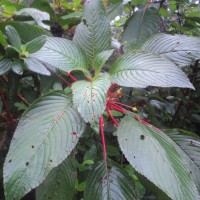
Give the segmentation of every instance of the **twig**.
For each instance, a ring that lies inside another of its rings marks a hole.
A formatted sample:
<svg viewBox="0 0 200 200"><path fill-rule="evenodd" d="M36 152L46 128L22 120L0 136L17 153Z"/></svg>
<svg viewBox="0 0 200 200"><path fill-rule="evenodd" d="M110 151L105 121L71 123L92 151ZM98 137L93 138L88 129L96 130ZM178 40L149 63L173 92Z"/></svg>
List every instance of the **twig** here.
<svg viewBox="0 0 200 200"><path fill-rule="evenodd" d="M4 95L3 96L3 92L1 86L0 87L0 95L4 105L7 113L8 115L8 119L11 123L13 120L12 115L10 111L8 103Z"/></svg>
<svg viewBox="0 0 200 200"><path fill-rule="evenodd" d="M6 141L7 137L7 131L4 131L3 133L2 140L0 142L0 151L1 151Z"/></svg>

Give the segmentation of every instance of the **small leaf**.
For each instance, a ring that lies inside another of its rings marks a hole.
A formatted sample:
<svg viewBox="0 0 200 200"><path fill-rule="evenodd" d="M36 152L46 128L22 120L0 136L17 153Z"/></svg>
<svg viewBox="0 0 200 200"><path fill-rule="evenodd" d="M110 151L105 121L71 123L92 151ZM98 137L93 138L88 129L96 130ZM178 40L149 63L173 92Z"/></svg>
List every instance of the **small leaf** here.
<svg viewBox="0 0 200 200"><path fill-rule="evenodd" d="M0 45L3 45L1 46L6 47L8 44L3 33L0 31Z"/></svg>
<svg viewBox="0 0 200 200"><path fill-rule="evenodd" d="M10 70L12 65L12 61L9 59L4 59L0 61L0 75L2 75L9 71Z"/></svg>
<svg viewBox="0 0 200 200"><path fill-rule="evenodd" d="M110 56L113 54L114 50L113 48L112 50L110 50L104 51L100 53L95 57L94 64L94 68L96 72L100 72L101 69L104 65Z"/></svg>
<svg viewBox="0 0 200 200"><path fill-rule="evenodd" d="M157 35L153 37L149 40L143 45L142 50L153 53L154 54L159 55L170 60L176 64L181 67L188 66L193 62L199 59L200 59L200 38L182 35L175 35L161 34L157 34Z"/></svg>
<svg viewBox="0 0 200 200"><path fill-rule="evenodd" d="M74 18L80 18L82 16L82 12L78 11L74 12L73 12L69 14L62 16L61 19L65 19L63 20Z"/></svg>
<svg viewBox="0 0 200 200"><path fill-rule="evenodd" d="M142 52L134 53L128 53L124 55L117 60L112 67L110 72L112 81L122 86L130 87L143 88L150 86L165 87L181 87L190 88L194 89L193 85L189 81L189 80L186 76L183 71L170 61L149 53Z"/></svg>
<svg viewBox="0 0 200 200"><path fill-rule="evenodd" d="M179 199L184 200L194 200L200 199L197 187L193 178L190 173L189 169L185 162L184 157L184 153L179 151L180 149L168 136L158 129L147 123L138 118L134 118L133 116L125 116L121 122L116 133L120 147L125 156L130 163L136 170L169 196L171 199L175 200Z"/></svg>
<svg viewBox="0 0 200 200"><path fill-rule="evenodd" d="M64 71L65 72L70 72L74 70L78 70L87 71L88 65L87 67L86 59L84 55L77 45L76 46L73 42L66 39L60 38L48 38L47 41L41 49L35 53L30 55L30 57L37 59L46 64L50 67L57 68Z"/></svg>
<svg viewBox="0 0 200 200"><path fill-rule="evenodd" d="M11 44L15 49L16 47L16 49L19 53L21 49L21 40L17 31L11 26L9 25L5 27L6 33Z"/></svg>
<svg viewBox="0 0 200 200"><path fill-rule="evenodd" d="M111 43L111 33L109 20L106 16L106 12L103 4L101 0L87 0L84 5L84 9L83 13L82 22L77 26L74 38L74 42L80 46L83 50L87 56L91 65L93 66L93 62L96 55L101 52L105 50L110 49Z"/></svg>
<svg viewBox="0 0 200 200"><path fill-rule="evenodd" d="M36 60L31 58L28 58L24 60L24 63L27 68L31 71L44 75L50 76L51 73L49 71L44 65Z"/></svg>
<svg viewBox="0 0 200 200"><path fill-rule="evenodd" d="M1 29L2 33L5 33L5 28L8 24L9 25L15 28L19 35L23 44L24 44L42 35L52 36L51 35L48 31L47 31L40 27L28 24L29 23L18 22L12 21L9 21L5 22L1 22L0 25L0 31Z"/></svg>
<svg viewBox="0 0 200 200"><path fill-rule="evenodd" d="M32 17L36 22L38 25L39 26L40 26L48 30L50 30L50 27L42 22L45 21L50 21L50 17L49 13L42 11L39 10L34 8L24 8L20 10L15 13L17 16L20 15L26 15L24 16L28 15Z"/></svg>
<svg viewBox="0 0 200 200"><path fill-rule="evenodd" d="M72 200L74 195L75 187L75 182L77 178L77 163L75 159L71 157L69 157L59 165L59 166L52 170L46 178L44 182L36 189L36 200L61 200L63 199Z"/></svg>
<svg viewBox="0 0 200 200"><path fill-rule="evenodd" d="M35 40L29 41L31 42L26 43L25 48L26 46L26 52L27 50L29 54L30 54L34 53L38 51L42 48L45 43L47 39L48 38L44 35L43 35L39 37L34 39Z"/></svg>
<svg viewBox="0 0 200 200"><path fill-rule="evenodd" d="M75 108L73 107L71 99L71 94L66 94L63 92L57 91L48 94L42 97L32 104L26 111L20 121L14 134L4 165L4 188L6 200L21 199L26 194L41 183L53 168L57 167L70 153L77 143L85 128L85 123Z"/></svg>
<svg viewBox="0 0 200 200"><path fill-rule="evenodd" d="M112 162L109 162L107 167L105 163L106 162L101 162L91 171L86 181L86 187L84 193L85 200L112 200L110 199L116 200L120 199L127 200L139 200L139 197L137 192L135 189L134 183L130 178L123 170L123 169L118 166Z"/></svg>
<svg viewBox="0 0 200 200"><path fill-rule="evenodd" d="M120 2L117 3L108 7L107 9L108 17L110 20L111 21L115 19L115 17L120 16L124 9L123 6L124 5Z"/></svg>
<svg viewBox="0 0 200 200"><path fill-rule="evenodd" d="M22 75L23 73L23 68L20 61L18 60L13 62L12 63L12 71L19 75Z"/></svg>
<svg viewBox="0 0 200 200"><path fill-rule="evenodd" d="M129 47L134 45L145 41L146 39L155 34L158 33L159 29L160 22L160 18L157 10L153 8L152 8L144 10L145 9L143 9L136 12L130 17L126 25L126 27L122 35L122 39L125 45Z"/></svg>
<svg viewBox="0 0 200 200"><path fill-rule="evenodd" d="M85 81L80 81L76 82L72 85L73 97L73 102L75 106L79 112L86 122L91 122L98 121L100 116L102 115L106 107L107 90L109 89L111 83L110 80L109 74L105 73L101 74L97 77L91 82Z"/></svg>

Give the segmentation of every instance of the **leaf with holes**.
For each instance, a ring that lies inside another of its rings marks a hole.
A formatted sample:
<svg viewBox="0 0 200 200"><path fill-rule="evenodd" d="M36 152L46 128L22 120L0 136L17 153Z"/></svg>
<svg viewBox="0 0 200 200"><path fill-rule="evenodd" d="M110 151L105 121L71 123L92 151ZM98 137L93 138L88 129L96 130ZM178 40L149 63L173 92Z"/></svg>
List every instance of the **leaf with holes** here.
<svg viewBox="0 0 200 200"><path fill-rule="evenodd" d="M83 12L82 22L77 26L74 38L74 42L76 43L83 49L87 56L91 65L93 66L94 59L97 54L105 50L110 49L111 45L111 33L109 20L106 16L106 12L103 4L101 0L87 0L84 5L85 6Z"/></svg>
<svg viewBox="0 0 200 200"><path fill-rule="evenodd" d="M159 32L160 18L157 10L153 8L150 8L145 11L143 10L145 9L139 10L132 15L129 19L126 25L126 27L122 35L122 39L125 45L129 47L140 43L145 41L148 38L153 35Z"/></svg>
<svg viewBox="0 0 200 200"><path fill-rule="evenodd" d="M29 15L30 16L36 21L37 25L49 30L50 30L50 27L42 22L45 21L50 21L50 17L49 13L42 11L39 10L34 8L24 8L20 10L15 13L17 16L21 15L25 15L25 16Z"/></svg>
<svg viewBox="0 0 200 200"><path fill-rule="evenodd" d="M71 41L66 39L60 38L48 38L47 41L41 49L35 53L30 55L29 57L33 58L49 66L49 68L57 68L65 72L70 72L74 70L80 70L89 75L89 73L86 68L88 68L85 56L78 46Z"/></svg>
<svg viewBox="0 0 200 200"><path fill-rule="evenodd" d="M98 121L100 116L102 115L106 107L107 90L108 90L111 84L109 74L105 73L101 74L95 78L95 79L90 82L86 81L80 81L76 82L72 85L73 97L73 102L75 106L79 112L86 122L91 122Z"/></svg>
<svg viewBox="0 0 200 200"><path fill-rule="evenodd" d="M57 91L48 94L42 97L32 104L26 111L20 121L14 134L4 165L4 183L5 195L7 200L20 199L26 194L41 183L52 169L58 166L70 153L77 143L85 128L85 124L77 110L73 107L71 99L71 94L65 94L67 93Z"/></svg>
<svg viewBox="0 0 200 200"><path fill-rule="evenodd" d="M99 163L90 173L86 181L86 186L84 194L85 198L85 200L102 200L107 199L111 200L111 199L115 200L119 199L128 200L138 200L140 199L138 193L135 188L134 182L130 178L119 166L110 161L109 161L107 167L104 162Z"/></svg>
<svg viewBox="0 0 200 200"><path fill-rule="evenodd" d="M200 59L200 38L186 36L184 35L174 35L176 36L165 34L158 34L149 40L142 46L142 50L153 53L154 54L159 55L170 60L176 64L181 67L188 66L193 62L199 59Z"/></svg>
<svg viewBox="0 0 200 200"><path fill-rule="evenodd" d="M52 170L46 178L44 182L36 189L36 200L61 200L63 199L72 200L74 195L75 189L75 182L77 178L77 164L76 160L72 157L68 157L65 161L62 162L59 166Z"/></svg>
<svg viewBox="0 0 200 200"><path fill-rule="evenodd" d="M12 61L9 59L4 59L0 61L0 75L2 75L9 71L11 69L12 65Z"/></svg>
<svg viewBox="0 0 200 200"><path fill-rule="evenodd" d="M136 170L169 196L171 199L175 200L179 199L184 200L199 200L200 198L196 184L193 178L190 173L190 170L185 162L184 158L183 151L179 152L180 148L165 134L158 129L143 121L141 119L135 118L132 116L126 116L121 120L120 124L116 133L120 147L125 156L130 163Z"/></svg>
<svg viewBox="0 0 200 200"><path fill-rule="evenodd" d="M194 89L193 85L189 81L189 80L186 76L181 69L178 68L175 64L168 60L164 59L159 56L148 53L142 52L136 53L128 53L119 58L113 65L110 72L112 81L122 86L130 87L143 88L150 86L165 87L175 87L190 88Z"/></svg>

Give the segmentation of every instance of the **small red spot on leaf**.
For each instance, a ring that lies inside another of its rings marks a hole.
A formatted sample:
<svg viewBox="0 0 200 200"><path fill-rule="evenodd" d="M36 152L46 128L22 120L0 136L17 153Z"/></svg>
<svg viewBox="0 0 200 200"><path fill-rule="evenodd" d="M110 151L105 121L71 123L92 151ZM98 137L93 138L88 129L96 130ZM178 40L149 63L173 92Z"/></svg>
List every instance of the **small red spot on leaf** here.
<svg viewBox="0 0 200 200"><path fill-rule="evenodd" d="M76 132L72 132L72 135L75 136L78 134Z"/></svg>

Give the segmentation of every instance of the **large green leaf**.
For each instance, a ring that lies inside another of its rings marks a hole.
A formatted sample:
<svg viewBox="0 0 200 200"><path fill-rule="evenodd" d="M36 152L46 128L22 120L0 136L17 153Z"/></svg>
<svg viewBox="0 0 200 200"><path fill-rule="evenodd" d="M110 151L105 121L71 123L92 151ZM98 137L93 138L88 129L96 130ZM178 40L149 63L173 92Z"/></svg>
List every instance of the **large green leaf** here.
<svg viewBox="0 0 200 200"><path fill-rule="evenodd" d="M177 87L194 88L192 84L189 81L185 74L174 64L170 61L162 58L159 56L148 53L142 52L136 53L128 53L124 55L117 60L112 67L110 72L112 81L122 86L143 88L148 86L169 87Z"/></svg>
<svg viewBox="0 0 200 200"><path fill-rule="evenodd" d="M174 36L166 34L159 34L155 36L154 36L143 45L142 50L150 52L154 54L159 55L165 58L169 59L176 64L181 67L187 66L191 64L193 62L199 59L200 59L200 38L182 35L176 35Z"/></svg>
<svg viewBox="0 0 200 200"><path fill-rule="evenodd" d="M106 14L105 9L101 0L86 0L85 5L83 13L82 21L78 26L76 29L76 32L74 37L74 41L83 49L92 65L95 57L97 54L105 50L110 49L111 43L111 34L109 20L106 16Z"/></svg>
<svg viewBox="0 0 200 200"><path fill-rule="evenodd" d="M130 46L134 45L138 43L144 42L146 39L155 34L158 33L159 29L160 22L160 18L157 10L153 8L152 8L145 10L143 9L136 12L130 17L126 25L126 27L122 35L122 39L124 43L126 46Z"/></svg>
<svg viewBox="0 0 200 200"><path fill-rule="evenodd" d="M127 174L123 172L123 169L113 163L109 162L107 167L105 163L106 162L101 162L91 171L86 181L86 185L85 192L84 191L85 200L134 200L138 200L139 198L137 191L135 189L134 183Z"/></svg>
<svg viewBox="0 0 200 200"><path fill-rule="evenodd" d="M199 191L200 189L200 136L199 138L196 134L182 130L177 129L173 129L171 130L166 130L166 134L184 151L185 155L185 159L190 167L190 170L196 181L199 186Z"/></svg>
<svg viewBox="0 0 200 200"><path fill-rule="evenodd" d="M132 116L125 116L122 120L117 131L117 135L119 144L122 151L127 159L130 163L135 169L137 171L144 176L150 181L155 184L158 188L164 191L171 199L176 200L199 200L200 196L198 192L197 187L193 178L190 173L190 169L185 162L184 157L184 153L179 151L179 148L168 136L158 129L150 125L145 123L140 119L136 119Z"/></svg>
<svg viewBox="0 0 200 200"><path fill-rule="evenodd" d="M10 70L12 65L12 61L9 59L4 59L0 61L0 75L2 75Z"/></svg>
<svg viewBox="0 0 200 200"><path fill-rule="evenodd" d="M64 200L64 199L68 200L72 200L74 195L75 187L75 182L77 178L76 173L77 175L77 163L75 159L71 157L69 157L61 164L50 172L43 183L36 189L36 199L39 200Z"/></svg>
<svg viewBox="0 0 200 200"><path fill-rule="evenodd" d="M57 68L66 72L70 72L74 70L78 70L87 71L88 65L87 67L86 59L83 53L79 47L71 41L66 39L60 38L52 38L50 37L41 49L35 53L30 55L30 57L34 58L46 64L50 67Z"/></svg>
<svg viewBox="0 0 200 200"><path fill-rule="evenodd" d="M38 26L40 26L49 30L50 28L49 26L43 23L43 21L50 21L50 17L49 13L41 11L37 9L33 8L24 8L20 10L15 13L18 17L18 15L23 15L27 16L28 15L32 17L36 22Z"/></svg>
<svg viewBox="0 0 200 200"><path fill-rule="evenodd" d="M197 135L193 133L186 131L178 129L173 129L171 130L166 130L166 134L185 152L199 169L200 169L200 137Z"/></svg>
<svg viewBox="0 0 200 200"><path fill-rule="evenodd" d="M86 81L80 81L76 82L72 85L73 95L73 102L75 106L79 112L86 122L91 122L98 121L100 116L102 115L106 107L107 90L109 89L111 83L109 74L105 73L104 74L100 74L100 75L90 82Z"/></svg>
<svg viewBox="0 0 200 200"><path fill-rule="evenodd" d="M7 35L11 45L18 51L22 50L21 49L21 40L18 33L17 32L14 27L13 27L9 25L5 27L6 32L6 36Z"/></svg>
<svg viewBox="0 0 200 200"><path fill-rule="evenodd" d="M22 41L22 43L26 43L42 35L46 35L51 36L51 34L42 28L37 26L31 25L27 23L17 22L12 21L9 21L5 22L1 22L0 25L0 29L4 34L5 32L5 28L8 24L9 25L15 28L19 35Z"/></svg>
<svg viewBox="0 0 200 200"><path fill-rule="evenodd" d="M76 110L72 105L71 94L56 91L48 94L42 97L30 106L26 111L20 121L14 134L4 165L4 185L6 200L20 200L23 196L41 183L52 169L59 165L70 153L78 141L85 128L85 123Z"/></svg>

